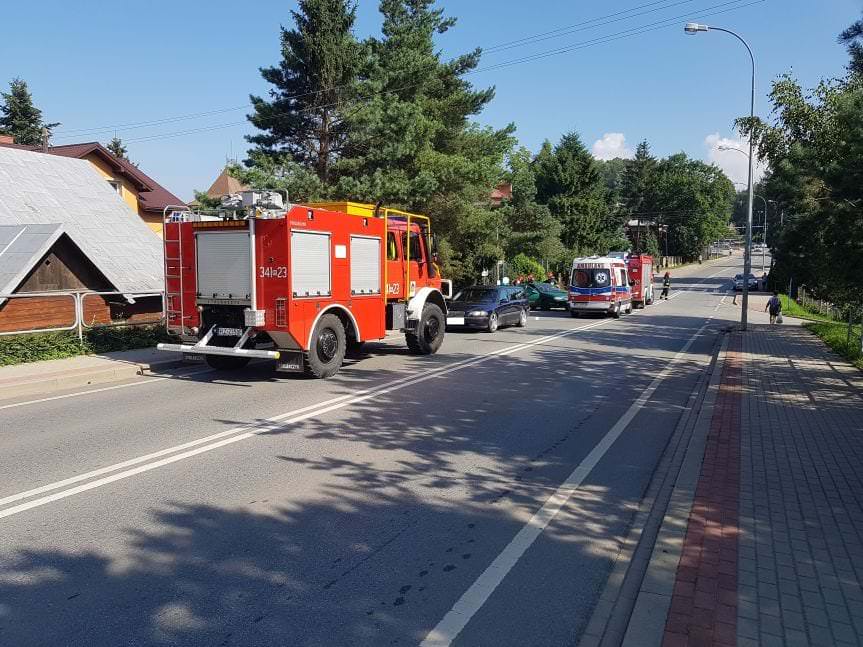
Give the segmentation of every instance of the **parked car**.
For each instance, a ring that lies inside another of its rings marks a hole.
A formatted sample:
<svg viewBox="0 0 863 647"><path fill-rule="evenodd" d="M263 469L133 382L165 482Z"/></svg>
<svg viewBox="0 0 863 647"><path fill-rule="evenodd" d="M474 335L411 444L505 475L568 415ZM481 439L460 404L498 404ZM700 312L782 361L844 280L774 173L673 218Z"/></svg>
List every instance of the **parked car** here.
<svg viewBox="0 0 863 647"><path fill-rule="evenodd" d="M551 310L549 309L558 308L566 310L568 307L568 296L567 292L550 283L532 283L525 286L525 290L530 309Z"/></svg>
<svg viewBox="0 0 863 647"><path fill-rule="evenodd" d="M529 307L524 288L520 286L473 286L462 290L450 301L447 316L447 326L462 326L472 328L484 329L490 332L495 332L499 326L512 325L524 328L527 324Z"/></svg>
<svg viewBox="0 0 863 647"><path fill-rule="evenodd" d="M733 281L734 291L742 291L743 287L744 275L742 274L738 274L734 277ZM748 290L758 290L759 284L758 279L751 272L748 276Z"/></svg>

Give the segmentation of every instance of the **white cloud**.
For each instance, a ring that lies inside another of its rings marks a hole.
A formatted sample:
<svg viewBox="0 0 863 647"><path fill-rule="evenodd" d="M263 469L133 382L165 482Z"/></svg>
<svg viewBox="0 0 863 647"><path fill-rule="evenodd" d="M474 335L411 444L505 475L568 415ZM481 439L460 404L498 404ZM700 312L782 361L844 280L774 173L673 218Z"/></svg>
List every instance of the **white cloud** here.
<svg viewBox="0 0 863 647"><path fill-rule="evenodd" d="M624 133L605 133L602 138L595 141L592 147L592 153L595 158L601 160L610 160L616 158L630 159L634 156L634 152L626 146L626 139Z"/></svg>
<svg viewBox="0 0 863 647"><path fill-rule="evenodd" d="M707 135L704 141L707 152L706 161L713 163L722 169L732 182L746 185L748 176L748 143L742 140L723 137L718 133ZM763 176L766 169L766 164L757 160L754 175L754 181L758 182ZM740 186L734 186L738 190L745 188ZM722 150L727 148L738 150Z"/></svg>

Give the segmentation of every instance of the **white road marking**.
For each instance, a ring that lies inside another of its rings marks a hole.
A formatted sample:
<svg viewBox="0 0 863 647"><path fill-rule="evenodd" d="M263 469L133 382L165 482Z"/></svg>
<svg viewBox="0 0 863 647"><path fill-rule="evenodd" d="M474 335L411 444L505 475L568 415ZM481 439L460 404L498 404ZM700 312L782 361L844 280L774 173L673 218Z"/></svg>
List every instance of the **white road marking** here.
<svg viewBox="0 0 863 647"><path fill-rule="evenodd" d="M174 379L214 371L210 368L193 371L167 376L144 376L142 381L99 388L26 401L13 403L4 405L0 405L0 410L15 408L57 400L72 398L95 393L140 386L169 379Z"/></svg>
<svg viewBox="0 0 863 647"><path fill-rule="evenodd" d="M582 461L564 482L547 500L540 510L534 514L504 549L459 599L451 609L421 643L420 647L448 647L484 604L510 571L577 490L581 484L650 398L678 361L686 355L692 345L709 324L705 323L686 343L631 406Z"/></svg>
<svg viewBox="0 0 863 647"><path fill-rule="evenodd" d="M114 474L1 510L0 519L123 479L249 438L270 431L274 431L355 404L472 366L528 348L542 345L555 339L608 324L616 320L605 319L585 326L564 330L554 334L487 353L426 372L419 376L408 376L393 381L381 387L361 390L273 417L257 424L235 428L72 477L0 499L0 506L25 499L120 470L125 470Z"/></svg>

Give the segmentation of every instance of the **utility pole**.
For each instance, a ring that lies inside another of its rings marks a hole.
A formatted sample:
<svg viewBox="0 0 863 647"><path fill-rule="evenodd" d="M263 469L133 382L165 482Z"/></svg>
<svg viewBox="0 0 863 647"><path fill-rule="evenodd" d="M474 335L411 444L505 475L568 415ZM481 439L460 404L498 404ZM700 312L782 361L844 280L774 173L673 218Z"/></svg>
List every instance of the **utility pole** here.
<svg viewBox="0 0 863 647"><path fill-rule="evenodd" d="M43 153L47 152L48 146L49 136L47 127L43 126L41 129L41 139L42 151Z"/></svg>

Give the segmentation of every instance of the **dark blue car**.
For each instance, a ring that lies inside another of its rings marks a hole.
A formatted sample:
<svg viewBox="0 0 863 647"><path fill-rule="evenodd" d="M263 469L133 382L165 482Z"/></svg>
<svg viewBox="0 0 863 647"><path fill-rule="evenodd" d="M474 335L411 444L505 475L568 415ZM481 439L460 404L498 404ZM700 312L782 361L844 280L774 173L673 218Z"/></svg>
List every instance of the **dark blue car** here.
<svg viewBox="0 0 863 647"><path fill-rule="evenodd" d="M450 301L447 316L447 327L460 326L483 329L493 333L499 326L512 325L524 328L527 324L529 304L524 289L518 286L473 286L462 290Z"/></svg>

